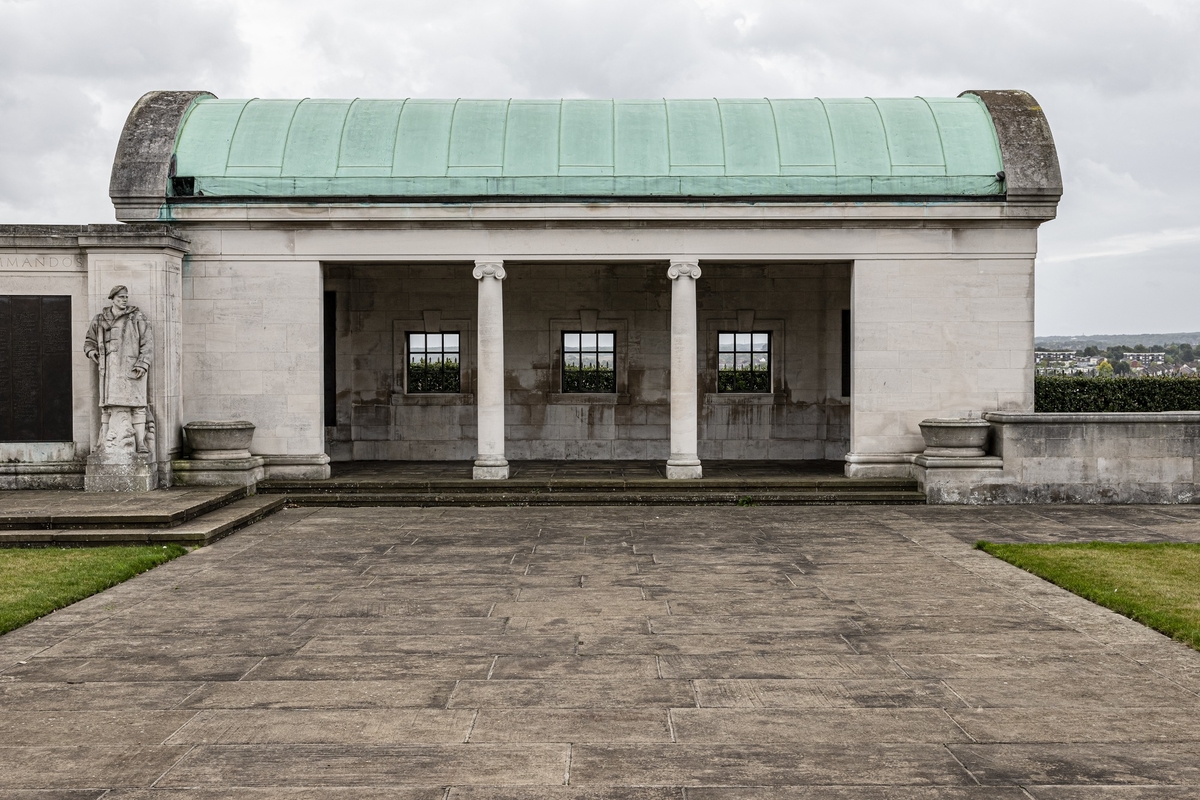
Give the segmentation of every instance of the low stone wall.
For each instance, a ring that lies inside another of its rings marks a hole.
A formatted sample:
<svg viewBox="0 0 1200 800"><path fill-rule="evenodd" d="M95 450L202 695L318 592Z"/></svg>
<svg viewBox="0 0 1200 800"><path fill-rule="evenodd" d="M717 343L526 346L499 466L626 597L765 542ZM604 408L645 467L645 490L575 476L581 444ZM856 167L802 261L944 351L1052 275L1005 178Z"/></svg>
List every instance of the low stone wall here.
<svg viewBox="0 0 1200 800"><path fill-rule="evenodd" d="M930 503L1138 503L1171 504L1200 502L1196 464L1200 438L1200 412L1120 413L1075 413L1053 414L994 412L983 415L992 426L989 454L1002 463L953 466L941 463L917 469Z"/></svg>

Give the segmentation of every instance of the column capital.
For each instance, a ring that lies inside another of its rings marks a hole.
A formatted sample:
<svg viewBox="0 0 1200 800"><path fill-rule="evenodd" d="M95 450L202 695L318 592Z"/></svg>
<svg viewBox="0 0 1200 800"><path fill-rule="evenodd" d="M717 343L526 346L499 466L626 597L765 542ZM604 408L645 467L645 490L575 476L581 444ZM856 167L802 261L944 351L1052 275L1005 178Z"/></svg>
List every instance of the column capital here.
<svg viewBox="0 0 1200 800"><path fill-rule="evenodd" d="M678 261L671 261L667 274L669 279L673 280L683 277L689 277L693 279L698 279L701 275L701 270L697 260L680 260Z"/></svg>
<svg viewBox="0 0 1200 800"><path fill-rule="evenodd" d="M499 260L476 260L473 272L474 279L481 280L485 277L493 277L499 280L504 280L506 276L506 272L503 266L503 261Z"/></svg>

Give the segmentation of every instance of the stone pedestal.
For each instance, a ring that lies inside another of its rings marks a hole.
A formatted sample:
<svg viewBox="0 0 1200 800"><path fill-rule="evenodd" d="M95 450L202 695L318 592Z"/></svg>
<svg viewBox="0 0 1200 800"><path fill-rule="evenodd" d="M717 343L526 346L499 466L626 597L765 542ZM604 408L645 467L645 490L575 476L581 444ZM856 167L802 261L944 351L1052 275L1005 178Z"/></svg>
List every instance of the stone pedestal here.
<svg viewBox="0 0 1200 800"><path fill-rule="evenodd" d="M987 444L991 426L987 420L976 418L932 418L920 421L920 427L926 446L924 451L913 458L914 476L931 504L956 504L981 502L976 488L996 482L1002 475L1003 459L987 455Z"/></svg>
<svg viewBox="0 0 1200 800"><path fill-rule="evenodd" d="M696 262L672 261L667 275L672 280L671 325L670 419L670 456L666 465L666 478L671 479L697 479L702 477L702 469L698 454L698 403L696 281L702 272Z"/></svg>
<svg viewBox="0 0 1200 800"><path fill-rule="evenodd" d="M113 408L108 413L109 419L102 429L99 441L87 458L85 469L84 484L85 492L146 492L160 487L158 464L155 458L155 423L153 415L147 410L146 450L140 453L136 449L132 410L128 408Z"/></svg>
<svg viewBox="0 0 1200 800"><path fill-rule="evenodd" d="M158 488L158 474L157 463L138 455L123 463L105 461L93 454L87 460L84 482L85 492L146 492Z"/></svg>
<svg viewBox="0 0 1200 800"><path fill-rule="evenodd" d="M183 486L240 486L253 487L265 477L265 463L262 457L250 456L242 459L227 459L200 461L187 459L173 460L171 464L175 484Z"/></svg>

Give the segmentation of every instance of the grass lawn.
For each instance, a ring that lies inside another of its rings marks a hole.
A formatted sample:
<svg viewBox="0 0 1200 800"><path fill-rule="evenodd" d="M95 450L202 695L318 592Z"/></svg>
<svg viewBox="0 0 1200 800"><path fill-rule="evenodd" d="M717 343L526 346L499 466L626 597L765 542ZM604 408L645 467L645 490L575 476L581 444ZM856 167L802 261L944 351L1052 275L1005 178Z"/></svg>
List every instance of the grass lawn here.
<svg viewBox="0 0 1200 800"><path fill-rule="evenodd" d="M1127 543L999 544L980 541L976 547L1072 592L1200 650L1200 543Z"/></svg>
<svg viewBox="0 0 1200 800"><path fill-rule="evenodd" d="M188 549L176 544L169 545L0 549L0 634L13 630L37 618L127 580L138 574L186 553Z"/></svg>

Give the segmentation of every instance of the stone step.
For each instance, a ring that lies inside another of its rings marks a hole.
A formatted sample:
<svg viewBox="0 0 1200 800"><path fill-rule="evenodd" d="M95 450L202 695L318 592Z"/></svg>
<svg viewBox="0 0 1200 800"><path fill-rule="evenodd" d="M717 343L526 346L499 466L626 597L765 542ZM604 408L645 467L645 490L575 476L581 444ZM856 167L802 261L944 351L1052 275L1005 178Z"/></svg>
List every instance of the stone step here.
<svg viewBox="0 0 1200 800"><path fill-rule="evenodd" d="M683 481L655 479L571 478L571 479L483 481L467 479L445 479L426 481L402 480L348 480L294 481L272 480L259 482L257 490L260 494L284 493L289 495L331 494L346 495L359 493L374 494L415 493L430 494L598 493L631 492L642 494L696 495L714 493L826 493L917 492L919 487L915 481L902 479L798 478L736 479L706 479Z"/></svg>
<svg viewBox="0 0 1200 800"><path fill-rule="evenodd" d="M121 528L170 529L207 514L247 496L246 487L230 489L178 490L170 489L134 495L117 493L85 493L77 491L45 492L21 492L6 496L9 506L0 510L0 530L116 529ZM26 504L36 498L37 506L21 507Z"/></svg>
<svg viewBox="0 0 1200 800"><path fill-rule="evenodd" d="M285 496L289 506L332 506L349 507L372 506L436 507L441 506L554 506L775 505L926 504L925 495L914 488L843 491L812 490L802 491L776 491L753 489L741 492L713 491L606 491L602 492L526 491L433 492L412 491L290 492Z"/></svg>
<svg viewBox="0 0 1200 800"><path fill-rule="evenodd" d="M266 517L283 507L287 502L285 497L278 495L254 495L222 506L205 514L173 527L99 527L10 530L0 531L0 546L94 545L166 543L171 542L193 545L206 545Z"/></svg>

